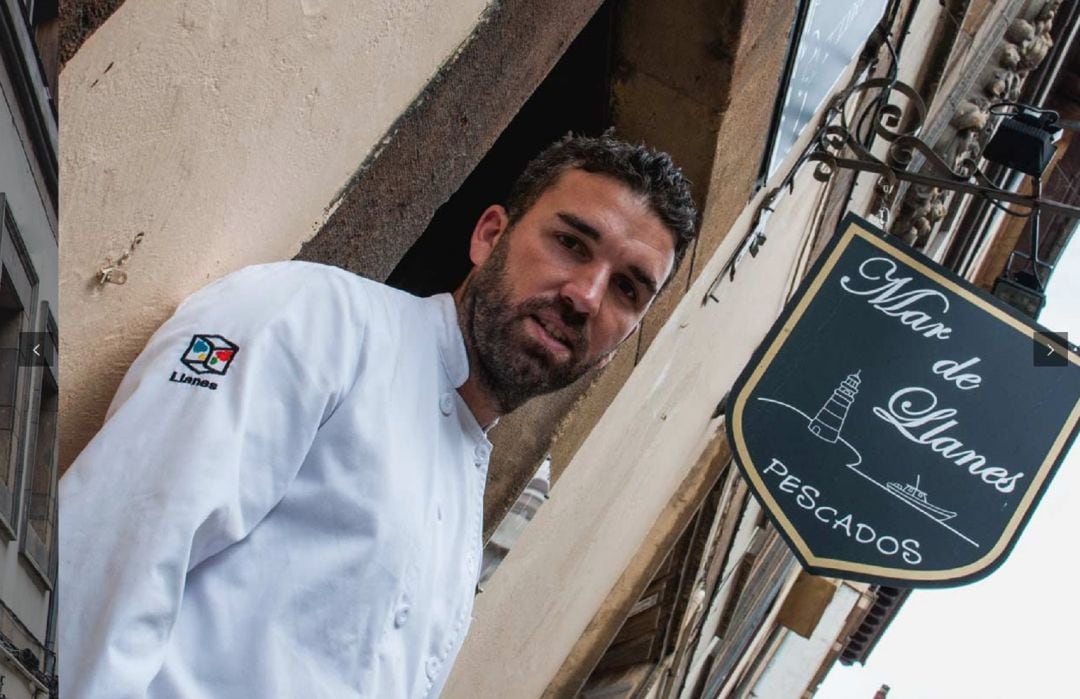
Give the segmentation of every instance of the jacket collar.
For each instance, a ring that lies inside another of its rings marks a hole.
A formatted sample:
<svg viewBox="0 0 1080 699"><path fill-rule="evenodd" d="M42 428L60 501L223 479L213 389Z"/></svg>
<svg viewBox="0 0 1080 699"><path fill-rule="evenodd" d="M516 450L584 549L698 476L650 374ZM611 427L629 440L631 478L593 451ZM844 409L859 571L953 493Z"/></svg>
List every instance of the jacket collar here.
<svg viewBox="0 0 1080 699"><path fill-rule="evenodd" d="M459 325L456 306L452 294L445 293L430 297L429 301L434 305L438 316L438 342L441 359L448 380L454 388L458 388L465 382L469 375L469 364L463 336Z"/></svg>
<svg viewBox="0 0 1080 699"><path fill-rule="evenodd" d="M465 345L458 318L457 309L452 295L448 293L434 295L428 299L435 308L438 318L438 342L441 359L448 381L456 390L468 379L470 369ZM486 437L487 432L497 424L498 419L485 429L479 426L464 400L458 394L457 399L464 417L467 418L469 432L475 432L474 436L490 445Z"/></svg>

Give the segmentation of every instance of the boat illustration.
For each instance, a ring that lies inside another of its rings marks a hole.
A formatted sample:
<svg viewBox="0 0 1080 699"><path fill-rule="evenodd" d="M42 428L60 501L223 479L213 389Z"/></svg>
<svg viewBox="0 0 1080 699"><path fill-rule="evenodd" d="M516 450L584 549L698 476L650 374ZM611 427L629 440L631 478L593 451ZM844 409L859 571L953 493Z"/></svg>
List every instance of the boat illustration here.
<svg viewBox="0 0 1080 699"><path fill-rule="evenodd" d="M886 485L886 489L906 502L940 522L944 522L955 517L957 513L945 509L928 502L926 492L919 488L919 476L917 475L915 484L901 484L889 481Z"/></svg>

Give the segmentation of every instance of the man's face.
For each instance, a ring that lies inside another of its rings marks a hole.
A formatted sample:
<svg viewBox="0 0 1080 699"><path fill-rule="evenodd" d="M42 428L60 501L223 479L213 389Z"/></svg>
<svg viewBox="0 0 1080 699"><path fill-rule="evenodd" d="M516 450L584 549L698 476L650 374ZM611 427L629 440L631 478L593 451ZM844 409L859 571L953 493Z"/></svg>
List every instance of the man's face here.
<svg viewBox="0 0 1080 699"><path fill-rule="evenodd" d="M611 357L616 347L633 332L672 269L675 240L642 197L614 178L571 169L560 176L510 230L503 207L488 207L476 225L470 251L475 267L462 293L463 327L477 377L497 401L502 412L508 412L534 396L562 388Z"/></svg>

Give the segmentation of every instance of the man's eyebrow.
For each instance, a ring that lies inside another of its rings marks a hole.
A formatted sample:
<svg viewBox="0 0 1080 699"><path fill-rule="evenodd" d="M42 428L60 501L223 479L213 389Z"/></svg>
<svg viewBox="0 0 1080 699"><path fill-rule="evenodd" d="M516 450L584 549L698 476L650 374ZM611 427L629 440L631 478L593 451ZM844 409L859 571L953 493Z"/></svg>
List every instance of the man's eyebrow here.
<svg viewBox="0 0 1080 699"><path fill-rule="evenodd" d="M599 230L574 214L560 211L556 214L564 223L594 241L598 241L603 237ZM654 297L658 292L658 284L645 270L633 264L629 269L637 281L647 288Z"/></svg>
<svg viewBox="0 0 1080 699"><path fill-rule="evenodd" d="M602 237L601 233L595 227L573 214L561 211L556 214L564 223L574 228L579 232L595 241L599 241Z"/></svg>

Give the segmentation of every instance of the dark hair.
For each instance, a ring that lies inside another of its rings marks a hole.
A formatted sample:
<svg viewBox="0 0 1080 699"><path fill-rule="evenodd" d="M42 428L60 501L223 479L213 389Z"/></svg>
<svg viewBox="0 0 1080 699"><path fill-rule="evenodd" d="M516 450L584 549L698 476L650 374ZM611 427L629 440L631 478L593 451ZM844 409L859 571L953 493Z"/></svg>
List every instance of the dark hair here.
<svg viewBox="0 0 1080 699"><path fill-rule="evenodd" d="M672 234L675 244L675 254L672 277L689 244L697 236L697 212L690 190L689 182L667 153L654 150L643 145L634 145L615 139L610 130L599 137L576 136L569 134L549 146L529 163L513 185L507 200L510 226L516 223L561 174L572 168L610 176L628 185L633 191L646 198L653 210Z"/></svg>

